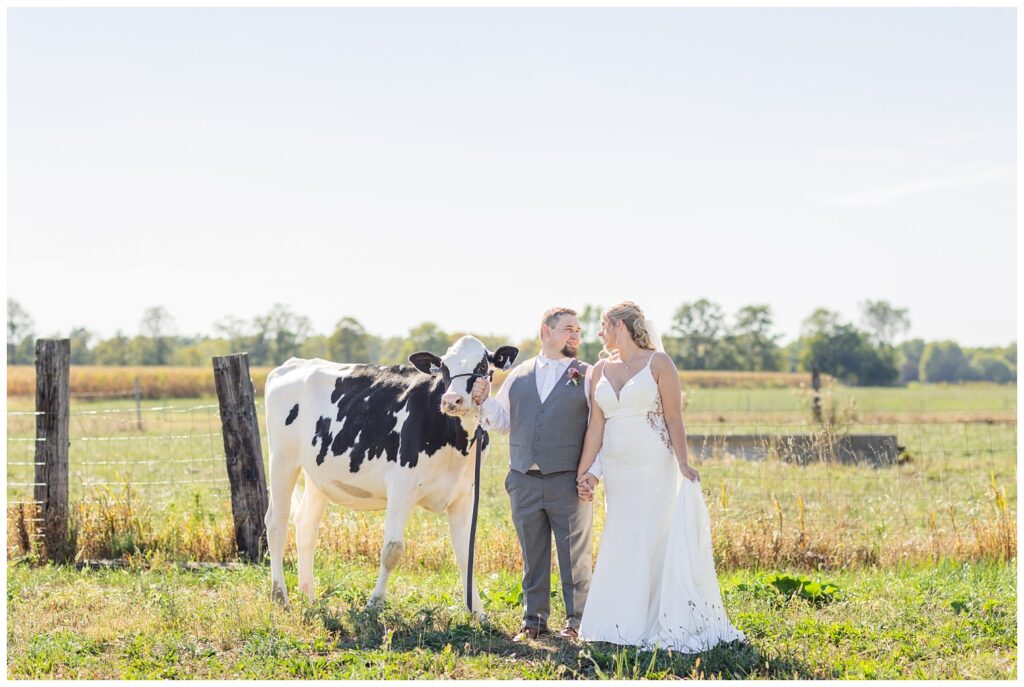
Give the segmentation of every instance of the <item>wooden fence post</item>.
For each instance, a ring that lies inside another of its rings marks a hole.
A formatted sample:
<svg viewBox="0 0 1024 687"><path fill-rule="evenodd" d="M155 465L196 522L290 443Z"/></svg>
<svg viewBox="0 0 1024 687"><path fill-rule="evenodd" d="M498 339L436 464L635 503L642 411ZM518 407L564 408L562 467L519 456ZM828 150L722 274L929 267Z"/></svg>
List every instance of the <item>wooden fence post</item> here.
<svg viewBox="0 0 1024 687"><path fill-rule="evenodd" d="M820 424L822 421L822 412L820 394L820 373L816 364L812 366L812 387L813 391L812 404L812 411L815 422Z"/></svg>
<svg viewBox="0 0 1024 687"><path fill-rule="evenodd" d="M69 485L69 405L70 339L38 339L36 343L36 435L34 499L42 505L44 555L49 560L60 563L70 562L74 557L73 544L68 537L69 511L68 507Z"/></svg>
<svg viewBox="0 0 1024 687"><path fill-rule="evenodd" d="M260 562L266 549L266 535L264 519L268 506L268 496L252 382L246 353L212 357L216 391L218 395L227 468L231 491L231 498L237 546L240 556L251 562Z"/></svg>

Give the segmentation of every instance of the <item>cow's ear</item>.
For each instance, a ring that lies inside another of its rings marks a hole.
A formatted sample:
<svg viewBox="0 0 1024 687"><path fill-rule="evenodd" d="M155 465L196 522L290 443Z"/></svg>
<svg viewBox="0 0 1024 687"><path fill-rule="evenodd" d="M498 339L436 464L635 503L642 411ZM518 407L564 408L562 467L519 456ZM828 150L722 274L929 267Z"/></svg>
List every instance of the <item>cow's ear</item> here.
<svg viewBox="0 0 1024 687"><path fill-rule="evenodd" d="M497 369L506 370L511 367L519 352L518 348L511 346L502 346L493 353L488 352L488 358L491 364Z"/></svg>
<svg viewBox="0 0 1024 687"><path fill-rule="evenodd" d="M412 365L421 371L430 374L435 374L439 372L442 362L438 356L428 352L418 352L410 355L408 359Z"/></svg>

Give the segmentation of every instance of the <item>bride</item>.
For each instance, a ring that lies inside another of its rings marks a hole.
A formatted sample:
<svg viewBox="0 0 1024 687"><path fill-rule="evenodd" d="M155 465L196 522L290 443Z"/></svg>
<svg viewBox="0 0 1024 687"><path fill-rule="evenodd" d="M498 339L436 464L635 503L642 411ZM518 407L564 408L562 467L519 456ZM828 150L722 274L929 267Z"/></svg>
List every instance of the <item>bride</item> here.
<svg viewBox="0 0 1024 687"><path fill-rule="evenodd" d="M745 639L744 634L731 625L724 609L713 562L708 513L699 483L699 474L688 463L686 438L681 411L681 388L678 373L671 358L661 351L639 306L626 300L602 313L600 336L611 356L598 362L591 378L591 415L578 471L581 498L590 499L596 479L587 473L600 450L605 478L606 515L599 553L579 631L579 639L695 653L705 651L719 643Z"/></svg>

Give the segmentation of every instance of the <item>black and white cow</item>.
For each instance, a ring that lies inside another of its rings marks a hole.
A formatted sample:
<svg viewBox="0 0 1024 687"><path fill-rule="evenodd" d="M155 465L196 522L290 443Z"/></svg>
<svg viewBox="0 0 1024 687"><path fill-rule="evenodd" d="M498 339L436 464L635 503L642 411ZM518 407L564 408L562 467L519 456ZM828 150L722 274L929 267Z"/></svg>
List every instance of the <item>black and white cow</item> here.
<svg viewBox="0 0 1024 687"><path fill-rule="evenodd" d="M266 517L274 597L288 606L282 563L292 496L301 471L305 471L305 486L296 519L299 590L314 600L313 557L319 525L328 500L359 510L386 510L385 528L378 579L370 603L383 604L388 578L403 554L405 525L416 504L434 512L447 511L453 544L465 591L472 506L475 447L470 448L477 421L470 394L475 377L461 375L510 368L519 350L505 345L492 353L476 338L464 335L441 357L423 351L408 357L415 367L347 364L293 358L271 372L265 386L266 422L270 453L270 505ZM479 614L482 608L474 583L472 611Z"/></svg>

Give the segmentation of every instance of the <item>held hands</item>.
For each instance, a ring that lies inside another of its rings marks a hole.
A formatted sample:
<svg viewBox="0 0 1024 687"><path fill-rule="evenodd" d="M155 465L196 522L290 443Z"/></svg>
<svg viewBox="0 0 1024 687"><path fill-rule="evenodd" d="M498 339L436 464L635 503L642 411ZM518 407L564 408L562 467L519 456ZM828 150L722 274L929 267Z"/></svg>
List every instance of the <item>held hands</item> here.
<svg viewBox="0 0 1024 687"><path fill-rule="evenodd" d="M490 380L486 377L479 377L474 383L472 391L472 399L475 404L480 405L487 399L490 393Z"/></svg>
<svg viewBox="0 0 1024 687"><path fill-rule="evenodd" d="M592 473L587 473L577 478L577 487L579 498L584 501L592 501L594 497L594 492L598 479Z"/></svg>
<svg viewBox="0 0 1024 687"><path fill-rule="evenodd" d="M688 479L694 482L699 482L700 478L698 472L687 464L680 465L680 470L683 476Z"/></svg>

